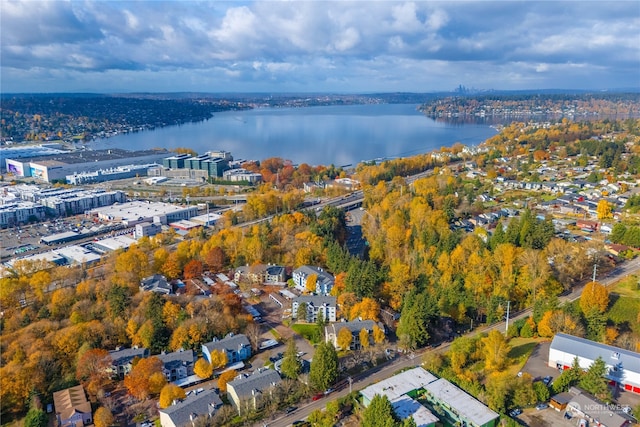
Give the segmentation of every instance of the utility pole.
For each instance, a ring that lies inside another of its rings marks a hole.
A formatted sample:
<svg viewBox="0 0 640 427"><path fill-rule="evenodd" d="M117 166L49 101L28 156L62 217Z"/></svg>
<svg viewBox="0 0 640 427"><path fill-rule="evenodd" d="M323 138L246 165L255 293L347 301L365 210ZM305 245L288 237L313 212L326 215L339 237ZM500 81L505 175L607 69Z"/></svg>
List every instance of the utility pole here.
<svg viewBox="0 0 640 427"><path fill-rule="evenodd" d="M595 262L593 268L593 272L592 281L595 282L596 280L597 269L597 265Z"/></svg>
<svg viewBox="0 0 640 427"><path fill-rule="evenodd" d="M510 302L511 301L507 301L507 307L506 318L505 335L508 333L509 320Z"/></svg>

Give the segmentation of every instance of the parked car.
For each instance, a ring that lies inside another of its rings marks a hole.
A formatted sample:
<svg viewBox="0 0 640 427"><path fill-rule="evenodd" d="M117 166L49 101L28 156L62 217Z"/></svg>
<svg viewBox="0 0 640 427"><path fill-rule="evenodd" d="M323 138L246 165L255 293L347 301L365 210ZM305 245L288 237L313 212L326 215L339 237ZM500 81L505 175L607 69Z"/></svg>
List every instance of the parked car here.
<svg viewBox="0 0 640 427"><path fill-rule="evenodd" d="M516 417L522 413L522 410L519 408L515 408L509 412L509 415L512 417Z"/></svg>
<svg viewBox="0 0 640 427"><path fill-rule="evenodd" d="M585 419L580 419L579 422L578 426L581 427L588 427L588 421Z"/></svg>
<svg viewBox="0 0 640 427"><path fill-rule="evenodd" d="M551 376L545 376L543 379L543 383L548 387L551 382L553 377Z"/></svg>
<svg viewBox="0 0 640 427"><path fill-rule="evenodd" d="M322 398L323 396L324 398L324 394L323 393L319 393L315 395L314 395L312 399L314 401L316 401Z"/></svg>
<svg viewBox="0 0 640 427"><path fill-rule="evenodd" d="M536 405L536 409L539 410L543 410L547 408L548 408L548 404L546 403L540 403Z"/></svg>
<svg viewBox="0 0 640 427"><path fill-rule="evenodd" d="M288 414L289 414L297 410L297 407L293 406L290 406L286 408L285 412Z"/></svg>

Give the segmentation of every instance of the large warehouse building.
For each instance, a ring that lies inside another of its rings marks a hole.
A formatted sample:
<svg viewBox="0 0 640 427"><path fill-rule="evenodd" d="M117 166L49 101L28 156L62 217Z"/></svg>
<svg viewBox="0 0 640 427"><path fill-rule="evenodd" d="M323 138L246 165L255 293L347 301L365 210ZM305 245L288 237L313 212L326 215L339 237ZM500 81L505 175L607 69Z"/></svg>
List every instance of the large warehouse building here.
<svg viewBox="0 0 640 427"><path fill-rule="evenodd" d="M557 333L550 344L548 366L559 369L569 369L577 356L581 369L587 369L598 357L602 357L609 371L605 375L611 385L640 395L640 353L635 352L562 333Z"/></svg>
<svg viewBox="0 0 640 427"><path fill-rule="evenodd" d="M198 210L197 206L183 206L157 202L135 201L93 209L88 212L88 215L98 217L101 221L119 222L128 227L132 227L138 224L146 222L155 223L165 225L169 223L192 218L198 214Z"/></svg>
<svg viewBox="0 0 640 427"><path fill-rule="evenodd" d="M130 151L119 149L111 149L107 150L85 150L51 155L17 158L6 157L6 169L18 177L30 177L49 182L66 180L67 175L81 174L85 172L91 172L111 169L134 164L140 164L161 163L169 152L165 150Z"/></svg>

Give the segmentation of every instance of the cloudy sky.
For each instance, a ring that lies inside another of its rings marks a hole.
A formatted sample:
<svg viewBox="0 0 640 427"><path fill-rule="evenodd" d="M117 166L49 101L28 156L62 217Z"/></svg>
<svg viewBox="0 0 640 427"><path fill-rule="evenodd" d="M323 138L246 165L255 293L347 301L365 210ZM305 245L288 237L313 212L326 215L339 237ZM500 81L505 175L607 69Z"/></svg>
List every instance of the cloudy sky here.
<svg viewBox="0 0 640 427"><path fill-rule="evenodd" d="M1 76L2 92L166 92L189 91L218 92L387 92L398 91L427 92L453 89L459 85L482 89L602 89L640 87L640 4L639 0L611 1L412 1L202 1L22 1L0 0Z"/></svg>

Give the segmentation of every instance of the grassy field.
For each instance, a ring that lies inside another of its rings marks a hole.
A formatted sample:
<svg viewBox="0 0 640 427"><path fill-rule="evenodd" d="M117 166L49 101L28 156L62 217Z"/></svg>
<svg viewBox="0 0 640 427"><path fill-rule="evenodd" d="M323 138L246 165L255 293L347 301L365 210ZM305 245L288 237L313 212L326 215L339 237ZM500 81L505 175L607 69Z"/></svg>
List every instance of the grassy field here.
<svg viewBox="0 0 640 427"><path fill-rule="evenodd" d="M308 324L296 323L291 326L291 329L312 343L318 342L321 334L319 328L316 324Z"/></svg>
<svg viewBox="0 0 640 427"><path fill-rule="evenodd" d="M617 324L626 324L636 334L640 334L640 324L638 321L638 314L640 311L640 288L638 285L638 277L634 276L629 277L617 283L610 288L610 305L606 313L608 319Z"/></svg>
<svg viewBox="0 0 640 427"><path fill-rule="evenodd" d="M508 354L508 356L510 363L508 370L515 375L520 371L533 351L537 344L545 340L544 338L527 338L517 337L511 339L509 343L511 345L511 349Z"/></svg>

